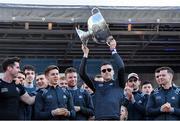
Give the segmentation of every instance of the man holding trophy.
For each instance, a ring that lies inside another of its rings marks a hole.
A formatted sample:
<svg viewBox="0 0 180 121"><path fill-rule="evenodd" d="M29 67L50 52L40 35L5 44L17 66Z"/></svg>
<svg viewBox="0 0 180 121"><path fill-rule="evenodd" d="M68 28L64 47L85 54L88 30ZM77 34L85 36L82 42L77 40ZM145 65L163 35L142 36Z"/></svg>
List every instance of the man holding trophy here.
<svg viewBox="0 0 180 121"><path fill-rule="evenodd" d="M84 54L80 65L80 76L87 86L91 88L94 92L94 96L95 118L97 120L119 120L120 116L119 117L121 104L122 103L124 98L123 94L123 90L125 81L124 76L125 73L123 60L122 59L119 55L116 50L116 45L117 45L116 41L110 34L109 28L108 27L104 19L99 10L99 9L95 8L91 10L93 15L88 19L88 30L89 31L85 32L76 28L76 30L82 42L82 50ZM88 76L86 72L86 65L89 52L89 48L87 46L87 41L91 36L92 38L96 43L101 44L107 44L109 47L113 58L118 69L117 75L117 79L114 79L114 74L115 72L111 63L109 62L104 62L101 66L100 71L104 81L103 82L95 81ZM96 12L95 14L95 10L97 10Z"/></svg>
<svg viewBox="0 0 180 121"><path fill-rule="evenodd" d="M89 77L86 73L86 65L89 52L89 50L87 46L84 46L82 43L82 49L84 54L81 62L80 69L80 76L85 83L94 91L94 99L95 115L95 119L98 120L109 120L111 119L118 120L120 116L119 115L121 104L123 102L123 98L124 78L124 64L121 58L117 53L116 48L116 42L113 38L109 43L112 56L118 67L118 76L116 80L113 79L114 73L114 71L111 63L106 62L101 65L101 74L103 78L104 82L99 82L95 81Z"/></svg>

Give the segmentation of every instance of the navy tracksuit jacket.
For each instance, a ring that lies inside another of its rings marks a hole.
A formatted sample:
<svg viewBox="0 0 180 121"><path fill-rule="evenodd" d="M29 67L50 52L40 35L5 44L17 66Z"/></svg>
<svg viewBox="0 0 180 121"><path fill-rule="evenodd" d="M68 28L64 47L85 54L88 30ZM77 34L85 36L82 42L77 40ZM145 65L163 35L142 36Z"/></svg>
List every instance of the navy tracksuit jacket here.
<svg viewBox="0 0 180 121"><path fill-rule="evenodd" d="M160 87L154 90L151 94L148 101L147 106L147 110L148 114L156 120L180 120L180 89L177 87L174 86L170 87L170 89L165 89L162 87ZM166 103L167 102L171 104L171 106L175 109L171 112L167 112L169 113L163 112L162 113L160 109L162 105Z"/></svg>

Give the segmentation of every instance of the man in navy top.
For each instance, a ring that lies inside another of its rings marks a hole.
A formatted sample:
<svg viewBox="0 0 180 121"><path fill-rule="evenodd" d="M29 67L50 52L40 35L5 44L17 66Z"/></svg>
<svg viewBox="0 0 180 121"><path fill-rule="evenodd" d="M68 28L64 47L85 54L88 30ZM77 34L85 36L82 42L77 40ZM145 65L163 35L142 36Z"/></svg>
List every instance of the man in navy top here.
<svg viewBox="0 0 180 121"><path fill-rule="evenodd" d="M124 90L125 94L125 99L123 103L124 106L127 107L128 113L128 120L144 120L146 115L145 116L146 111L145 113L146 105L146 99L144 95L146 95L140 91L140 86L141 80L140 82L138 74L134 73L130 73L128 76L127 83L126 81L126 86Z"/></svg>
<svg viewBox="0 0 180 121"><path fill-rule="evenodd" d="M68 91L72 94L73 98L74 106L76 113L76 118L74 119L79 120L87 120L94 115L94 108L91 95L85 90L81 88L77 87L77 81L78 81L77 79L78 75L76 69L72 67L65 69L65 75L68 86Z"/></svg>
<svg viewBox="0 0 180 121"><path fill-rule="evenodd" d="M35 103L35 117L36 119L47 120L57 120L74 119L75 117L75 112L74 108L73 101L71 94L65 90L62 89L58 84L60 74L59 73L59 69L58 67L54 65L49 65L45 70L45 75L47 79L49 82L49 86L44 89L42 89L37 93Z"/></svg>
<svg viewBox="0 0 180 121"><path fill-rule="evenodd" d="M124 65L123 61L119 55L116 50L116 41L111 37L107 40L109 40L109 45L112 56L118 69L117 77L118 78L114 80L114 71L111 63L107 62L106 62L102 64L100 69L102 77L103 77L103 82L98 81L94 81L94 78L91 78L87 75L86 70L86 65L89 52L89 50L87 46L82 45L82 49L84 54L80 65L80 75L82 79L94 92L94 97L95 117L96 120L106 120L110 119L119 120L120 116L119 117L121 104L123 100L123 91L125 79L124 78Z"/></svg>
<svg viewBox="0 0 180 121"><path fill-rule="evenodd" d="M170 67L160 67L155 70L155 78L157 82L159 85L159 87L154 90L150 95L147 105L147 111L150 117L153 117L153 119L158 120L180 120L180 90L178 87L174 86L172 81L173 79L174 72L173 71Z"/></svg>

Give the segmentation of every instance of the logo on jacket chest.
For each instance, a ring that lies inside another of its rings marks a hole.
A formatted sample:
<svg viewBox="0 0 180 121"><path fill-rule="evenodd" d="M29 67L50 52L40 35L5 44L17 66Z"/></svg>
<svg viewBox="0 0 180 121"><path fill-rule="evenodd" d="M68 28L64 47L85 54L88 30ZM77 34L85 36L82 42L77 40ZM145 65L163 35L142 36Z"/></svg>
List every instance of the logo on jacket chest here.
<svg viewBox="0 0 180 121"><path fill-rule="evenodd" d="M63 95L63 98L66 99L68 97L65 95Z"/></svg>
<svg viewBox="0 0 180 121"><path fill-rule="evenodd" d="M8 92L8 88L1 88L1 93L3 93Z"/></svg>
<svg viewBox="0 0 180 121"><path fill-rule="evenodd" d="M81 95L79 95L78 98L81 99L84 97Z"/></svg>
<svg viewBox="0 0 180 121"><path fill-rule="evenodd" d="M143 102L140 100L137 102L140 104Z"/></svg>
<svg viewBox="0 0 180 121"><path fill-rule="evenodd" d="M156 96L156 99L159 100L161 99L161 96Z"/></svg>
<svg viewBox="0 0 180 121"><path fill-rule="evenodd" d="M52 99L54 97L51 95L47 95L46 99L47 98L48 99Z"/></svg>
<svg viewBox="0 0 180 121"><path fill-rule="evenodd" d="M173 100L177 99L173 96L173 97L170 98Z"/></svg>

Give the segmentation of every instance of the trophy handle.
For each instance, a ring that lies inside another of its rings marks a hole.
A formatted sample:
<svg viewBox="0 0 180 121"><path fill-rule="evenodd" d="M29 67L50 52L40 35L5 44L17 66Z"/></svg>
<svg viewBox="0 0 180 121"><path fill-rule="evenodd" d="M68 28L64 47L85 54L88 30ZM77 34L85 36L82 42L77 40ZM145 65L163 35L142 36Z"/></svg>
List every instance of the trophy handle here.
<svg viewBox="0 0 180 121"><path fill-rule="evenodd" d="M96 14L97 13L101 11L99 9L95 7L95 9L94 7L91 11L92 15Z"/></svg>
<svg viewBox="0 0 180 121"><path fill-rule="evenodd" d="M78 35L81 41L84 46L87 46L90 34L90 32L85 32L77 28L75 28Z"/></svg>

